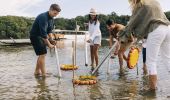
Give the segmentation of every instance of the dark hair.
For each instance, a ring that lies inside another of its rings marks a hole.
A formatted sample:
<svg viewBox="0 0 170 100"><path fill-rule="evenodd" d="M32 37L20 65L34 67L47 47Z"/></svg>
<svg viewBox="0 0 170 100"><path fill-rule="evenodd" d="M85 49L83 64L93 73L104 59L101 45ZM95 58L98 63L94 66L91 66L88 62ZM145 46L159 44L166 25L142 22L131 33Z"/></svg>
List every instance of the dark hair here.
<svg viewBox="0 0 170 100"><path fill-rule="evenodd" d="M107 25L110 26L114 23L114 21L110 19L109 18L106 22Z"/></svg>
<svg viewBox="0 0 170 100"><path fill-rule="evenodd" d="M55 10L59 12L61 11L61 9L59 5L57 4L51 4L50 9L51 10Z"/></svg>
<svg viewBox="0 0 170 100"><path fill-rule="evenodd" d="M89 16L89 22L92 23L94 22L92 21L95 21L95 26L98 20L98 16L97 14L95 18L96 19L92 20L90 13Z"/></svg>

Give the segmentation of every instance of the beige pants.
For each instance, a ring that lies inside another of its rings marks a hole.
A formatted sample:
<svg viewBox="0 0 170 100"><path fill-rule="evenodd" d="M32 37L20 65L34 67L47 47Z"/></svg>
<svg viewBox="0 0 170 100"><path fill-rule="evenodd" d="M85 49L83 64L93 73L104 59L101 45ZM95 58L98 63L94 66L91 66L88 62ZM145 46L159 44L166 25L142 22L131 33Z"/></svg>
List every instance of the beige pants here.
<svg viewBox="0 0 170 100"><path fill-rule="evenodd" d="M164 66L162 66L162 67L166 66L170 68L170 25L169 27L164 25L160 25L160 26L150 33L149 34L147 39L146 54L146 62L148 68L149 68L148 72L149 70L149 75L156 75L157 73L157 65L158 53L160 52L162 59L160 59L164 62Z"/></svg>

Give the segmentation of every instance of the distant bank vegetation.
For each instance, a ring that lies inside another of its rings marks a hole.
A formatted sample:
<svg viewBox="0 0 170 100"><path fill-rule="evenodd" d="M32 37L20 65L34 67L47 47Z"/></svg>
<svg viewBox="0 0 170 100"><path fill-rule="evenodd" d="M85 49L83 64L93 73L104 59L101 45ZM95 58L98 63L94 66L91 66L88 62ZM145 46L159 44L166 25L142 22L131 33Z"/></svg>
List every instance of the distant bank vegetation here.
<svg viewBox="0 0 170 100"><path fill-rule="evenodd" d="M29 32L32 26L32 24L34 20L34 18L30 18L14 16L0 16L0 39L7 39L11 37L16 38L14 39L29 38ZM78 16L75 18L70 19L64 18L59 18L55 19L55 23L54 21L55 27L56 29L73 30L74 30L76 25L75 26L76 20L79 26L80 26L80 30L87 30L87 26L84 24L88 22L88 15L84 15L86 16ZM111 12L113 13L106 15L102 15L104 14L99 15L99 19L101 23L101 27L102 35L103 37L107 37L109 35L107 29L106 30L106 25L105 23L109 18L114 20L116 23L120 23L121 24L126 25L130 17L129 15L122 15L120 16L115 13L115 12ZM170 11L165 13L168 19L170 20Z"/></svg>

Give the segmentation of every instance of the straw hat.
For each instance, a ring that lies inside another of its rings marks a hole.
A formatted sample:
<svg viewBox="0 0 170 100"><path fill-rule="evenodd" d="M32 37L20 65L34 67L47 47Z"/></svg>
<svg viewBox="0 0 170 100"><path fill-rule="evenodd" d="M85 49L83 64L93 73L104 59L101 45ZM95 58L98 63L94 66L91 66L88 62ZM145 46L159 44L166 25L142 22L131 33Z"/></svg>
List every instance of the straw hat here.
<svg viewBox="0 0 170 100"><path fill-rule="evenodd" d="M98 15L97 11L93 8L92 9L91 7L90 12L89 14L92 15Z"/></svg>

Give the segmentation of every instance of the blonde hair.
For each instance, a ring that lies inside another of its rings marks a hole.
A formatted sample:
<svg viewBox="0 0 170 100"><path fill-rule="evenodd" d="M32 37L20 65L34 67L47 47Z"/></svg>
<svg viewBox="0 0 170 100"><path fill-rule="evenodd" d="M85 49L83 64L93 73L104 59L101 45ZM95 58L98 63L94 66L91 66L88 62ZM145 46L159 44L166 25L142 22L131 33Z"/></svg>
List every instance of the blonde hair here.
<svg viewBox="0 0 170 100"><path fill-rule="evenodd" d="M132 10L132 13L135 12L136 8L140 7L144 4L144 0L129 0L130 5Z"/></svg>

